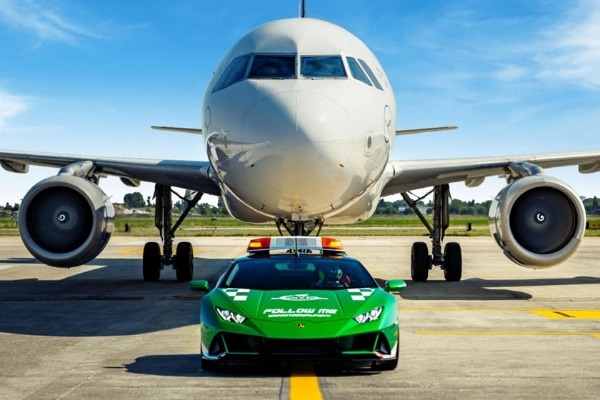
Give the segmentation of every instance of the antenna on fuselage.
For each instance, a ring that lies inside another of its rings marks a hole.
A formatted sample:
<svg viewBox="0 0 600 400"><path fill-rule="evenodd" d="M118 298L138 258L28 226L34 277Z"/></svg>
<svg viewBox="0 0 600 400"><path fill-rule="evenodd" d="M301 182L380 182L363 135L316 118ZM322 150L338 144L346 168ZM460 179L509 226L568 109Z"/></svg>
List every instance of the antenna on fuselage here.
<svg viewBox="0 0 600 400"><path fill-rule="evenodd" d="M305 18L305 0L300 0L299 9L299 17L301 18Z"/></svg>

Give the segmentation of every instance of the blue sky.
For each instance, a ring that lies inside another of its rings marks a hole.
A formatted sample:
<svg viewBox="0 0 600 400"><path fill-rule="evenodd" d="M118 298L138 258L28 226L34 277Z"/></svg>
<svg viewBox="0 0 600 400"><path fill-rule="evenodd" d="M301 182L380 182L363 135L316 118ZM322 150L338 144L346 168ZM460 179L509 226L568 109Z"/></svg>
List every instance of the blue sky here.
<svg viewBox="0 0 600 400"><path fill-rule="evenodd" d="M0 0L0 149L170 159L206 159L201 138L190 135L149 130L151 124L200 127L200 108L205 86L220 59L242 34L269 20L298 16L298 0L218 1ZM571 150L600 149L600 1L508 0L490 1L307 0L307 15L336 23L357 35L373 50L386 70L397 96L398 128L459 124L459 131L401 137L396 141L392 159L413 159L499 155ZM18 202L34 183L57 172L52 169L34 167L27 176L0 171L0 204ZM582 196L600 195L600 175L581 175L573 168L546 171L570 183ZM491 199L503 185L502 179L489 178L480 189L467 189L461 183L451 186L456 198L481 200ZM134 191L111 177L100 182L106 193L119 203L125 193ZM152 185L143 185L139 190L146 196L152 194Z"/></svg>

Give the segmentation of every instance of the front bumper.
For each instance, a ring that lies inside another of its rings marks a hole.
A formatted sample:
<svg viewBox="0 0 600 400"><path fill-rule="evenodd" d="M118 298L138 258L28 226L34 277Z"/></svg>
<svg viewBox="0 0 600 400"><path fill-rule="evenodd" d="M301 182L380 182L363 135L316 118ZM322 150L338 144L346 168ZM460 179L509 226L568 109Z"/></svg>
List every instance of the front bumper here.
<svg viewBox="0 0 600 400"><path fill-rule="evenodd" d="M373 366L396 358L398 342L398 326L396 325L380 331L340 337L313 339L281 339L225 332L221 332L212 337L211 343L202 343L202 359L213 360L224 364L249 364L303 360L318 363L334 363L338 365Z"/></svg>

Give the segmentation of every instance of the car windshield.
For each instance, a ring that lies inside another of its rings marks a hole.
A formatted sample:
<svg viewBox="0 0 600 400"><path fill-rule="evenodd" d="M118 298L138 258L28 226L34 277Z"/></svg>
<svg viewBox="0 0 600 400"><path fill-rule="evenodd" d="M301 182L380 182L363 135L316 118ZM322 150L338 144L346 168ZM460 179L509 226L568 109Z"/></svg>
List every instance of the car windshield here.
<svg viewBox="0 0 600 400"><path fill-rule="evenodd" d="M221 283L221 287L228 288L242 288L263 290L302 289L322 289L326 290L352 288L377 288L377 284L364 267L357 260L341 258L315 258L291 257L248 258L239 260L231 267Z"/></svg>

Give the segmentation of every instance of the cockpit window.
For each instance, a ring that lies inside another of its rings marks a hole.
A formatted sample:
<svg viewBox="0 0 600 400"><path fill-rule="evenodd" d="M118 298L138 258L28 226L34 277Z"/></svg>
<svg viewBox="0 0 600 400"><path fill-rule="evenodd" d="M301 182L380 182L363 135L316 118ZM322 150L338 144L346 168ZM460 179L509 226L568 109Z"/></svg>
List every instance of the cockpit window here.
<svg viewBox="0 0 600 400"><path fill-rule="evenodd" d="M372 71L369 67L367 63L361 59L358 60L358 61L368 75L371 81L375 87L381 90L383 90L382 86L381 85Z"/></svg>
<svg viewBox="0 0 600 400"><path fill-rule="evenodd" d="M347 60L352 76L356 79L370 86L372 86L372 84L366 74L360 66L356 59L351 57L347 57Z"/></svg>
<svg viewBox="0 0 600 400"><path fill-rule="evenodd" d="M213 89L213 93L220 90L224 89L230 86L243 80L245 76L248 65L252 55L248 54L242 56L236 57L226 68L221 77L218 81Z"/></svg>
<svg viewBox="0 0 600 400"><path fill-rule="evenodd" d="M306 77L313 78L347 77L346 71L345 71L341 56L301 56L301 75Z"/></svg>
<svg viewBox="0 0 600 400"><path fill-rule="evenodd" d="M295 66L295 55L255 55L248 78L253 79L292 79L296 77Z"/></svg>
<svg viewBox="0 0 600 400"><path fill-rule="evenodd" d="M296 54L245 54L232 60L216 83L212 91L213 93L222 90L246 79L297 79L296 66ZM308 55L300 57L300 75L307 78L344 78L348 77L342 57L338 55ZM370 86L374 86L378 89L383 90L380 83L371 69L363 60L352 57L346 57L351 76Z"/></svg>

